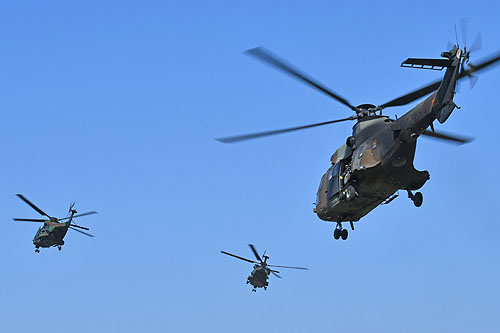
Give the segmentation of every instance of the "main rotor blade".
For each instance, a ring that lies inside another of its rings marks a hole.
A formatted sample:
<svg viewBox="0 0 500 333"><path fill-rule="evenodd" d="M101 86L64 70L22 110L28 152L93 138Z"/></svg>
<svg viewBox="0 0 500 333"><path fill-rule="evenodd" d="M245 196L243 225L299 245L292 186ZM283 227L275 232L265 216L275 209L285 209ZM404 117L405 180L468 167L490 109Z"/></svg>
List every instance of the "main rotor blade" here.
<svg viewBox="0 0 500 333"><path fill-rule="evenodd" d="M280 273L279 272L274 270L270 270L272 274L281 279L282 277L276 273Z"/></svg>
<svg viewBox="0 0 500 333"><path fill-rule="evenodd" d="M285 266L275 265L268 265L266 266L273 267L278 267L282 268L295 269L304 270L308 270L308 268L302 267Z"/></svg>
<svg viewBox="0 0 500 333"><path fill-rule="evenodd" d="M248 244L255 256L261 263L262 261L262 260L255 248L253 244Z"/></svg>
<svg viewBox="0 0 500 333"><path fill-rule="evenodd" d="M422 133L423 135L443 140L446 140L452 143L459 144L464 144L472 141L473 139L474 138L466 137L462 137L454 135L436 132L434 132L426 130L426 131Z"/></svg>
<svg viewBox="0 0 500 333"><path fill-rule="evenodd" d="M80 233L85 235L89 237L95 237L94 235L87 233L77 229L73 228L73 226L70 226L69 228Z"/></svg>
<svg viewBox="0 0 500 333"><path fill-rule="evenodd" d="M273 55L262 47L258 47L246 51L246 53L255 57L267 63L300 80L310 85L331 97L350 108L353 112L358 110L352 105L344 98L330 90L326 88L322 85L305 74L294 68L290 65L281 60L277 57Z"/></svg>
<svg viewBox="0 0 500 333"><path fill-rule="evenodd" d="M244 258L230 253L223 251L221 251L221 253L234 257L247 262L254 263L256 264L258 262L253 261L249 259Z"/></svg>
<svg viewBox="0 0 500 333"><path fill-rule="evenodd" d="M233 136L220 138L216 138L216 140L222 143L234 143L242 141L254 139L281 134L316 127L336 123L356 119L356 116L351 116L351 117L330 121L301 126L295 127L276 130L266 131L247 134Z"/></svg>
<svg viewBox="0 0 500 333"><path fill-rule="evenodd" d="M485 59L477 65L469 64L470 68L463 72L459 74L459 79L464 78L462 77L468 76L472 73L477 72L499 61L500 59L500 52L498 52L490 57L486 59Z"/></svg>
<svg viewBox="0 0 500 333"><path fill-rule="evenodd" d="M31 219L17 218L13 218L14 221L29 222L42 222L44 223L48 221L49 220L41 219Z"/></svg>
<svg viewBox="0 0 500 333"><path fill-rule="evenodd" d="M26 198L21 194L15 194L40 214L46 216L50 218L50 216L35 205Z"/></svg>
<svg viewBox="0 0 500 333"><path fill-rule="evenodd" d="M382 108L405 105L414 101L438 89L441 83L441 80L430 83L425 86L411 92L407 94L392 100L377 107ZM477 65L470 64L470 69L463 71L459 74L458 79L462 79L466 76L468 76L472 73L479 71L499 61L500 59L500 53L496 53L496 54L484 60Z"/></svg>
<svg viewBox="0 0 500 333"><path fill-rule="evenodd" d="M85 230L90 230L89 228L81 226L74 224L70 224L71 227L79 228Z"/></svg>
<svg viewBox="0 0 500 333"><path fill-rule="evenodd" d="M416 90L413 91L407 94L392 100L377 107L382 109L389 107L400 106L405 105L414 101L438 89L442 81L436 81Z"/></svg>
<svg viewBox="0 0 500 333"><path fill-rule="evenodd" d="M97 214L97 212L95 211L92 211L88 212L80 214L74 215L73 218L85 216L90 215ZM71 216L67 216L69 217L65 217L58 220L60 221L67 220L71 218Z"/></svg>

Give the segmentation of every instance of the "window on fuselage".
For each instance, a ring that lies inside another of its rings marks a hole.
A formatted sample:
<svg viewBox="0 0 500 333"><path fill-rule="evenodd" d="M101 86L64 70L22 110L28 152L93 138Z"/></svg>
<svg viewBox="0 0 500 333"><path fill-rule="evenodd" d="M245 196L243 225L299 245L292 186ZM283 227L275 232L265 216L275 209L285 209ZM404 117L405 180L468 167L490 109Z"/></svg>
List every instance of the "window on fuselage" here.
<svg viewBox="0 0 500 333"><path fill-rule="evenodd" d="M329 199L339 192L339 175L342 161L334 165L330 170L328 174L328 184L327 182L328 190L328 199Z"/></svg>

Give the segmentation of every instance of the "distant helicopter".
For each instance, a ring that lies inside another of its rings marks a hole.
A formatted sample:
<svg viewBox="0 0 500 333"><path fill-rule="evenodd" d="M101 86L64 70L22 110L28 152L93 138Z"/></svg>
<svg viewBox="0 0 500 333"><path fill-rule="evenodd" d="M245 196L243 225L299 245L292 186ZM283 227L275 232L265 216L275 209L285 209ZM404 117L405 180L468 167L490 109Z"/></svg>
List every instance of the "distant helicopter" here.
<svg viewBox="0 0 500 333"><path fill-rule="evenodd" d="M264 288L264 290L267 290L268 284L268 277L271 273L277 277L281 278L278 271L268 268L270 267L274 267L305 270L309 268L299 267L282 266L276 265L270 265L266 263L269 258L265 251L263 255L264 260L262 260L255 248L253 244L248 244L258 261L255 261L238 256L221 250L221 253L255 264L253 270L247 278L247 284L251 284L253 287L252 291L256 293L256 288Z"/></svg>
<svg viewBox="0 0 500 333"><path fill-rule="evenodd" d="M457 106L453 101L457 81L468 76L474 85L476 77L471 74L489 67L500 60L500 53L475 65L469 63L470 51L481 47L481 39L479 34L471 48L454 45L449 51L441 53L442 59L425 59L409 58L402 63L402 67L439 70L446 68L444 78L386 103L377 106L372 104L351 105L347 100L278 58L262 48L250 49L248 53L324 93L351 109L355 114L346 118L308 125L216 139L224 143L232 143L290 132L350 120L356 120L352 134L346 141L330 158L331 166L323 176L320 183L313 212L322 220L337 223L334 233L334 239L347 239L349 233L342 226L342 222L349 222L353 231L354 224L380 204L388 204L398 196L399 190L406 191L416 207L421 207L424 197L420 192L412 193L422 187L430 177L429 172L416 170L413 164L417 140L421 134L459 144L469 142L470 138L456 136L435 132L433 123L436 119L441 123L445 122ZM431 93L431 95L400 118L392 119L381 114L384 108L405 105Z"/></svg>
<svg viewBox="0 0 500 333"><path fill-rule="evenodd" d="M94 237L95 236L77 229L89 230L90 229L73 223L73 218L96 214L98 212L92 211L76 215L78 213L74 208L74 203L71 204L69 208L69 216L60 219L50 216L35 205L22 195L18 194L16 195L40 214L47 217L49 219L36 219L16 218L12 219L15 221L28 222L39 222L45 224L39 228L33 239L33 243L35 246L35 252L40 253L40 247L47 248L57 245L59 252L64 244L64 238L69 228L90 237Z"/></svg>

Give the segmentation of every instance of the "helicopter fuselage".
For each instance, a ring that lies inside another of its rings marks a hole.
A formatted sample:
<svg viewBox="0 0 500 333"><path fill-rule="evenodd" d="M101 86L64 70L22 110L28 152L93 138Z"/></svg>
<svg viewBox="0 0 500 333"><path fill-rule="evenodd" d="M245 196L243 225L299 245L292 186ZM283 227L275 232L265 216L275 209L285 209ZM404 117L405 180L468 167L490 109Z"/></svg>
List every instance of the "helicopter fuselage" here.
<svg viewBox="0 0 500 333"><path fill-rule="evenodd" d="M439 89L396 121L387 117L374 114L360 118L353 128L353 134L342 147L338 149L331 159L332 165L323 176L318 190L316 205L314 211L321 220L340 223L357 221L383 202L390 199L391 195L400 190L412 191L421 188L430 177L428 171L418 171L413 167L417 138L437 119L441 122L445 122L455 107L453 99L460 60L460 52L456 56L454 66L449 67Z"/></svg>
<svg viewBox="0 0 500 333"><path fill-rule="evenodd" d="M261 265L257 264L256 263L253 270L247 278L247 283L251 284L254 288L267 288L268 284L269 284L268 279L269 273L268 268L262 267Z"/></svg>
<svg viewBox="0 0 500 333"><path fill-rule="evenodd" d="M46 248L54 246L62 246L64 243L64 238L68 230L71 221L65 223L51 222L47 222L41 227L38 230L34 237L33 242L36 248L43 247L41 248Z"/></svg>

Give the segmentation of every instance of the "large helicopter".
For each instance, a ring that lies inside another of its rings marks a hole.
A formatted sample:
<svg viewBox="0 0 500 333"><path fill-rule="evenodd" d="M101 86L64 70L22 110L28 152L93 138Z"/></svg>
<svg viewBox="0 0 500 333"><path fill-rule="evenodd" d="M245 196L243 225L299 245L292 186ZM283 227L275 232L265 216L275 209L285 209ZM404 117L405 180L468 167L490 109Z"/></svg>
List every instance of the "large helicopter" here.
<svg viewBox="0 0 500 333"><path fill-rule="evenodd" d="M469 63L470 51L481 47L481 39L479 34L470 49L453 45L450 50L442 53L440 59L425 59L409 58L400 65L404 67L437 70L446 69L443 79L430 84L378 106L371 104L352 105L344 98L262 48L250 49L247 53L320 91L346 106L353 111L354 115L341 119L308 125L282 129L221 138L216 140L225 143L232 143L286 133L344 121L356 120L352 134L346 141L330 158L331 166L322 177L313 211L322 220L336 223L334 238L348 239L348 230L342 227L342 222L349 222L353 231L354 224L380 204L388 204L398 196L400 190L406 191L416 207L421 207L423 200L422 192L414 192L422 187L430 177L429 171L417 171L413 164L417 140L421 134L459 144L470 142L470 138L441 133L434 130L433 122L437 119L441 123L445 122L457 106L453 100L458 79L469 77L474 84L476 77L471 75L488 67L500 60L500 55L497 54L475 65ZM405 105L431 93L431 95L397 120L381 114L385 108Z"/></svg>
<svg viewBox="0 0 500 333"><path fill-rule="evenodd" d="M85 232L77 229L89 230L89 228L77 225L73 221L74 218L95 214L98 212L92 211L75 215L77 212L74 208L74 203L71 204L69 208L69 216L60 219L50 216L35 205L22 195L17 193L17 196L40 214L47 217L49 219L14 218L13 221L30 222L36 222L43 223L43 226L39 228L34 237L33 242L35 246L35 252L40 253L40 247L47 248L57 245L59 252L64 244L64 238L68 230L71 229L90 237L94 237L94 235Z"/></svg>
<svg viewBox="0 0 500 333"><path fill-rule="evenodd" d="M271 273L280 279L279 271L269 268L270 267L275 267L293 269L308 270L308 268L300 267L283 266L275 265L270 265L266 263L269 258L269 254L268 256L265 251L261 258L253 245L249 243L249 247L250 247L254 255L258 261L255 261L242 257L223 251L221 253L237 258L241 260L255 264L253 267L253 270L247 278L246 283L253 286L252 292L256 292L256 288L264 288L266 291L269 284L268 277Z"/></svg>

